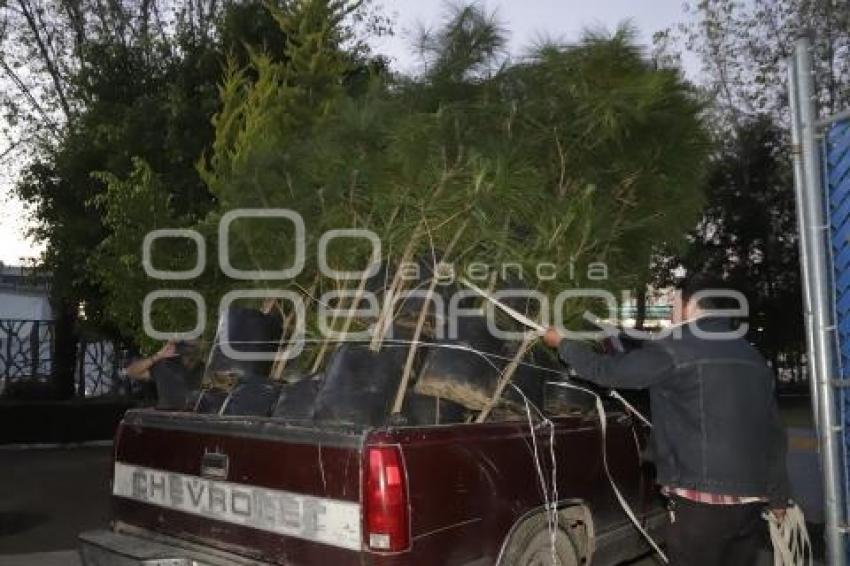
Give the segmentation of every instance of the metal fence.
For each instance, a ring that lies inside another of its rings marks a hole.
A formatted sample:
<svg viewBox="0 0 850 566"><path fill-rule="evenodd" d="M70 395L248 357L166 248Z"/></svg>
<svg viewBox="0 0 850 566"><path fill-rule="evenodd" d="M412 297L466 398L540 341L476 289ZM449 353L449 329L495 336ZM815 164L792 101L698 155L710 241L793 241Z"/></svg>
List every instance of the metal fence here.
<svg viewBox="0 0 850 566"><path fill-rule="evenodd" d="M796 42L794 55L789 60L789 96L791 112L795 191L797 196L807 349L810 361L812 402L818 437L824 492L825 536L828 564L840 566L847 564L848 496L850 489L850 473L847 456L850 451L850 333L850 111L819 120L816 100L810 38L803 37Z"/></svg>
<svg viewBox="0 0 850 566"><path fill-rule="evenodd" d="M53 321L38 320L0 319L0 397L27 396L36 396L49 390L54 373L55 334ZM124 352L111 341L98 338L87 338L78 341L76 366L74 370L76 396L81 397L95 397L107 395L118 396L129 395L134 391L122 370L124 363Z"/></svg>
<svg viewBox="0 0 850 566"><path fill-rule="evenodd" d="M78 344L76 376L77 384L77 392L78 396L91 397L109 395L126 395L130 393L129 384L122 372L123 362L122 352L112 341L99 340L89 341L81 340Z"/></svg>
<svg viewBox="0 0 850 566"><path fill-rule="evenodd" d="M850 511L847 507L850 488L850 414L850 392L847 387L850 382L850 118L829 123L824 140L823 151L824 155L826 184L828 191L831 215L832 238L833 242L834 284L837 332L838 379L834 382L837 386L839 428L842 432L842 455L843 483L845 507L844 522L850 515ZM849 549L845 540L845 552Z"/></svg>

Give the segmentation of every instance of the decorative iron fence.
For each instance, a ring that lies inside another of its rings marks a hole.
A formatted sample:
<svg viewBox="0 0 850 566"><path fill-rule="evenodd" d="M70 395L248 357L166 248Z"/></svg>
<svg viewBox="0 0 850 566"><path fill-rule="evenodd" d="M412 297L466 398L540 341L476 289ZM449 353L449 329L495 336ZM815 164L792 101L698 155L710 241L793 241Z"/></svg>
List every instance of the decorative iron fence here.
<svg viewBox="0 0 850 566"><path fill-rule="evenodd" d="M129 386L127 378L123 374L121 370L124 364L121 350L115 347L114 343L110 341L100 340L96 341L80 341L78 348L76 375L78 396L90 397L108 395L124 395L129 394Z"/></svg>
<svg viewBox="0 0 850 566"><path fill-rule="evenodd" d="M21 378L48 378L52 371L53 339L54 323L51 321L6 319L0 319L0 377L6 380Z"/></svg>
<svg viewBox="0 0 850 566"><path fill-rule="evenodd" d="M48 390L54 373L54 321L39 320L0 319L0 397L9 396L15 391L28 391L30 395L38 396L40 392ZM76 395L80 397L115 396L130 395L134 389L123 374L124 358L123 351L110 340L88 338L79 340L77 348L77 364L75 368Z"/></svg>

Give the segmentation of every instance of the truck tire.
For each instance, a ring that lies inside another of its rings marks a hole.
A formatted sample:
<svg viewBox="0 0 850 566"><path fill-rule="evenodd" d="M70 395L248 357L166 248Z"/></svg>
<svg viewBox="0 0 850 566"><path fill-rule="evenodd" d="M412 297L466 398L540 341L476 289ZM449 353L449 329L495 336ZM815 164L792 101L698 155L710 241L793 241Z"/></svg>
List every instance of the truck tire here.
<svg viewBox="0 0 850 566"><path fill-rule="evenodd" d="M555 550L556 564L552 565L551 539L545 515L536 515L523 522L511 536L499 566L578 566L584 562L579 559L579 543L575 540L576 534L564 529L563 524L558 527L555 538Z"/></svg>

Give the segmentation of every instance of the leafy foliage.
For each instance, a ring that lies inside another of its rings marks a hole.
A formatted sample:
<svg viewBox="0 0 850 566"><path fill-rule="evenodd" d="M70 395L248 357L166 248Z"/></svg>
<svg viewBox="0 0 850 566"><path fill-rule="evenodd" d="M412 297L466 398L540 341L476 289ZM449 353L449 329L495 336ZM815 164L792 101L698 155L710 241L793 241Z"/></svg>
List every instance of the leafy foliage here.
<svg viewBox="0 0 850 566"><path fill-rule="evenodd" d="M118 283L127 265L106 262L127 246L118 242L115 250L106 250L104 240L112 233L110 207L121 209L143 195L124 198L119 191L107 191L107 181L157 179L159 190L164 192L177 225L189 225L206 214L212 199L194 164L213 139L212 117L219 105L218 89L227 57L244 63L252 50L267 48L270 58L283 57L284 34L262 1L222 2L211 0L177 3L154 0L17 0L0 8L0 104L3 132L11 144L0 148L0 160L15 160L24 168L14 187L14 196L28 204L32 226L30 236L46 245L40 266L53 274L52 301L58 324L56 367L69 391L73 384L74 352L80 327L129 338L137 332L138 315L129 317L122 299L138 299ZM164 209L135 219L140 234L172 216ZM85 303L86 320L77 320L78 306ZM159 194L145 197L159 203ZM100 248L104 261L94 254Z"/></svg>
<svg viewBox="0 0 850 566"><path fill-rule="evenodd" d="M256 53L247 68L230 67L221 87L222 109L215 118L216 138L202 171L218 207L197 227L209 235L221 214L236 208L288 208L300 212L307 226L307 265L295 283L297 289L335 284L318 276L314 244L324 229L346 227L370 228L382 239L384 260L431 256L434 250L445 250L460 232L458 250L451 260L458 271L473 262L522 264L527 287L548 291L586 284L581 269L594 260L608 262L611 276L603 285L616 289L647 272L651 248L664 240L675 240L695 221L701 204L700 186L707 147L697 102L676 72L651 68L641 57L627 29L611 37L589 35L576 47L546 45L526 60L511 65L500 56L505 35L495 22L475 7L459 7L443 29L427 39L430 65L421 76L394 78L375 73L364 88L353 89L346 82L352 63L344 51L337 4L320 0L295 2L275 15L289 38L286 58L278 62ZM242 268L278 269L294 246L292 235L282 232L279 223L235 223L229 245L233 257L242 257ZM337 268L361 269L368 263L368 247L357 245L333 254L332 261ZM535 266L543 260L560 266L555 279L536 279ZM219 282L214 294L251 282Z"/></svg>
<svg viewBox="0 0 850 566"><path fill-rule="evenodd" d="M319 277L314 249L323 230L342 227L365 227L380 235L386 265L448 249L456 237L461 238L450 259L459 271L473 262L522 264L524 286L548 292L587 284L585 268L592 262L607 262L610 277L599 285L618 290L645 279L651 250L663 242L675 242L698 217L707 144L698 101L676 70L657 69L642 58L628 29L609 37L589 34L576 46L545 45L515 63L504 57L505 31L476 6L457 7L440 30L422 40L429 62L422 75L393 77L377 62L367 60L346 19L363 8L360 2L295 0L268 7L276 32L245 17L225 17L223 22L246 27L243 35L210 25L176 25L173 40L135 39L92 43L84 51L91 60L75 71L81 94L60 145L39 163L41 176L22 183L20 191L45 214L62 198L55 215L39 217L55 265L64 260L75 299L85 284L103 301L100 312L124 334L142 340L138 307L153 283L140 278L140 252L143 235L155 227L192 227L204 234L210 250L216 250L218 220L236 208L288 208L300 212L307 224L307 265L292 287L325 289L339 284ZM290 260L295 235L278 222L234 222L229 245L235 267L276 269ZM226 280L213 264L194 285L214 309L223 292L237 286L269 284ZM332 250L331 264L338 268L363 269L369 248L360 241ZM191 257L191 246L155 250L154 263L162 268L178 268ZM155 313L166 323L184 329L194 317L179 310ZM538 262L557 264L555 279L536 277ZM236 36L262 42L266 49L233 40ZM70 230L70 218L79 221L86 235ZM211 130L203 118L218 106ZM585 306L571 303L567 314L572 317ZM225 52L231 54L222 74L218 66Z"/></svg>
<svg viewBox="0 0 850 566"><path fill-rule="evenodd" d="M238 208L263 208L272 206L265 186L280 182L282 133L270 127L283 115L290 130L284 137L304 128L314 113L322 115L324 101L345 84L354 89L359 88L363 49L346 22L349 15L362 7L362 3L293 3L295 18L290 18L283 9L267 3L261 10L276 31L263 31L268 38L286 38L272 43L282 50L274 52L245 44L231 54L217 75L209 75L207 79L221 81L215 97L221 96L222 108L208 126L216 128L198 139L203 145L185 163L193 179L203 186L206 206L192 208L183 201L186 191L174 191L167 177L148 160L137 160L130 175L99 175L107 184L107 190L92 202L98 205L108 229L88 267L105 292L109 318L138 343L151 342L142 330L140 305L150 290L186 286L148 279L140 272L142 239L152 230L165 227L193 227L201 231L210 249L207 270L192 286L208 296L209 320L214 320L224 282L216 261L217 227L222 211ZM258 230L244 231L242 223L235 223L230 255L236 268L247 269L246 261L254 261L262 254L278 254L283 249L279 227L265 222ZM185 269L194 265L195 252L193 243L169 238L154 253L154 263L161 269ZM181 329L191 327L196 315L191 308L167 310L162 305L153 312L156 328ZM280 82L285 69L299 69L287 75L299 79ZM126 208L153 212L127 214ZM131 253L136 263L123 261ZM234 16L224 22L246 20ZM266 43L259 37L255 38L260 46ZM243 59L249 66L239 67ZM203 158L207 146L210 154Z"/></svg>
<svg viewBox="0 0 850 566"><path fill-rule="evenodd" d="M784 61L792 54L795 40L804 32L813 38L816 79L820 103L827 113L831 113L850 103L850 60L847 56L850 45L850 10L831 0L755 0L746 3L733 0L699 0L690 3L689 9L698 19L694 25L684 28L686 45L701 57L708 85L718 102L718 116L724 120L743 121L745 117L753 119L764 113L785 121L787 114L787 78Z"/></svg>
<svg viewBox="0 0 850 566"><path fill-rule="evenodd" d="M791 165L787 155L788 106L786 60L792 53L795 40L804 32L813 38L814 67L820 110L827 115L850 105L850 11L830 0L755 0L745 3L732 0L699 0L688 5L697 22L680 30L685 45L702 59L706 95L715 101L710 110L719 152L713 158L707 189L708 205L693 234L682 262L691 270L707 270L725 277L731 286L745 292L751 302L751 339L761 345L766 355L775 360L785 356L797 361L803 349L797 228L795 220ZM677 35L668 31L656 36L662 59L669 59ZM678 259L673 257L659 263L655 278L661 285L669 281L671 267Z"/></svg>

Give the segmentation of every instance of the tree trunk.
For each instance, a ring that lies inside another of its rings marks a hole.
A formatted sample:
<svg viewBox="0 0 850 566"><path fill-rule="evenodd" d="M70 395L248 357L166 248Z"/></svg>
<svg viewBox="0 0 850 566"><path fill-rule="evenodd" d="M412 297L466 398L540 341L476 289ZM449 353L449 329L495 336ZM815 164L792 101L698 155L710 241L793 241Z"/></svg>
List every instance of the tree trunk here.
<svg viewBox="0 0 850 566"><path fill-rule="evenodd" d="M636 309L635 328L641 330L645 327L647 303L646 290L647 292L646 285L641 285L637 287L636 296Z"/></svg>
<svg viewBox="0 0 850 566"><path fill-rule="evenodd" d="M78 314L77 305L64 300L56 302L54 336L54 353L52 363L52 371L53 385L56 397L60 399L70 399L75 393L75 370L77 366L78 338L76 326Z"/></svg>

